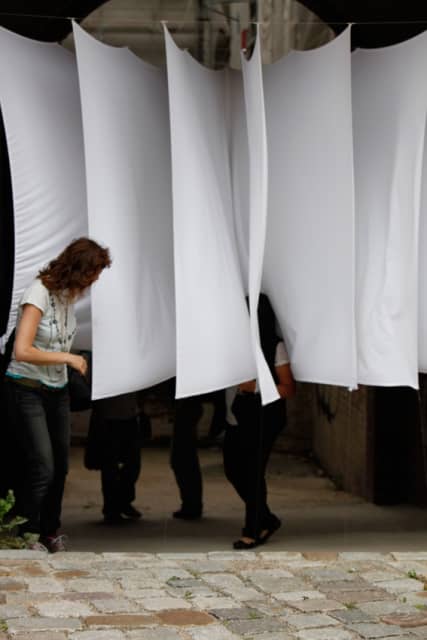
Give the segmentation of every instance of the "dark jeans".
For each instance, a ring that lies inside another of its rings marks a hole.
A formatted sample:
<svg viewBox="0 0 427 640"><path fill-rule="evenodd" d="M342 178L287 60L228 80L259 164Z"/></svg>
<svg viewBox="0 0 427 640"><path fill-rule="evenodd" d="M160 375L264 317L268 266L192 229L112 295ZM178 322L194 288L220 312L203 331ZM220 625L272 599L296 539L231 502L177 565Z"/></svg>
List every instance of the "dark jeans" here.
<svg viewBox="0 0 427 640"><path fill-rule="evenodd" d="M195 513L202 512L202 479L197 448L197 425L203 413L202 403L198 397L193 397L175 400L175 418L173 428L170 463L173 470L180 493L183 510Z"/></svg>
<svg viewBox="0 0 427 640"><path fill-rule="evenodd" d="M141 467L141 444L140 429L138 417L126 420L105 420L102 426L104 430L103 445L103 453L101 467L101 480L104 503L103 508L103 514L107 516L115 516L132 503L135 498L135 485L139 476Z"/></svg>
<svg viewBox="0 0 427 640"><path fill-rule="evenodd" d="M242 534L251 538L257 538L262 531L274 525L278 519L270 510L267 501L267 489L265 475L268 462L273 446L279 433L285 424L285 416L284 403L280 400L262 408L259 394L243 394L237 396L233 404L233 411L238 422L235 426L229 425L226 429L223 448L224 469L227 478L233 486L245 505L245 524Z"/></svg>
<svg viewBox="0 0 427 640"><path fill-rule="evenodd" d="M16 446L14 430L10 422L8 394L7 390L8 386L6 382L0 381L0 402L1 428L0 432L1 436L0 473L0 497L4 498L9 490L13 490L16 497L19 485L18 460L16 454Z"/></svg>
<svg viewBox="0 0 427 640"><path fill-rule="evenodd" d="M14 432L17 449L17 459L23 477L18 490L16 509L17 514L27 518L27 522L22 526L21 532L39 533L41 537L54 536L61 523L60 518L65 481L68 470L68 461L70 437L70 425L69 396L67 388L51 391L44 388L35 389L9 381L5 383L8 401L10 425Z"/></svg>

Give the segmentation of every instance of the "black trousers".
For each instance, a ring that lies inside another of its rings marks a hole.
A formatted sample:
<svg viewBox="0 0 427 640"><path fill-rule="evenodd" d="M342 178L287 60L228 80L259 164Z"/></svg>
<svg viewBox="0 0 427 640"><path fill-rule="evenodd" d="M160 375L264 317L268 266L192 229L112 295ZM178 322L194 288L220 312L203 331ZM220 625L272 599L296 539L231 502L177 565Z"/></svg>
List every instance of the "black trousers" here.
<svg viewBox="0 0 427 640"><path fill-rule="evenodd" d="M179 489L183 510L195 513L202 511L203 504L202 491L202 480L197 447L197 425L203 414L203 408L199 397L182 398L175 401L175 417L172 438L170 462Z"/></svg>
<svg viewBox="0 0 427 640"><path fill-rule="evenodd" d="M257 538L262 531L274 525L279 519L270 511L267 500L266 470L271 452L278 435L285 424L285 408L283 400L279 400L262 408L259 394L244 394L236 396L232 409L239 424L227 426L224 440L223 451L224 468L226 476L245 505L245 524L241 534L251 538Z"/></svg>
<svg viewBox="0 0 427 640"><path fill-rule="evenodd" d="M36 533L43 537L55 535L61 524L62 501L68 465L70 438L70 421L69 396L67 388L51 391L44 388L30 388L8 380L5 384L8 400L8 413L10 426L13 430L17 449L15 461L22 475L17 491L16 513L28 519L20 528L21 533Z"/></svg>
<svg viewBox="0 0 427 640"><path fill-rule="evenodd" d="M105 431L103 441L103 447L101 467L101 480L104 503L103 508L103 514L109 516L117 515L135 499L135 485L139 476L141 467L141 444L139 423L137 417L126 420L106 420L103 425Z"/></svg>

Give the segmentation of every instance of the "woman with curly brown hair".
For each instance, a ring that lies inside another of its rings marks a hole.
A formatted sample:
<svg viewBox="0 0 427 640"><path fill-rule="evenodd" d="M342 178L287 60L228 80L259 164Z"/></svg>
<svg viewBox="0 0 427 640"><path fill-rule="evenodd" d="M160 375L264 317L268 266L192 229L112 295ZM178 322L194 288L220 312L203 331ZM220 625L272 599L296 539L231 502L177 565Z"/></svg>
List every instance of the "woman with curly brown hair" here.
<svg viewBox="0 0 427 640"><path fill-rule="evenodd" d="M81 355L69 353L76 330L74 303L98 278L103 269L111 265L109 250L90 239L84 237L75 240L64 249L61 254L40 271L37 277L25 292L19 305L16 335L12 358L6 373L6 385L9 402L11 423L23 463L21 467L25 474L18 492L19 513L27 519L21 533L30 540L38 539L50 552L64 550L64 536L58 536L63 493L68 466L70 427L69 397L67 387L67 365L84 375L87 369L87 362Z"/></svg>

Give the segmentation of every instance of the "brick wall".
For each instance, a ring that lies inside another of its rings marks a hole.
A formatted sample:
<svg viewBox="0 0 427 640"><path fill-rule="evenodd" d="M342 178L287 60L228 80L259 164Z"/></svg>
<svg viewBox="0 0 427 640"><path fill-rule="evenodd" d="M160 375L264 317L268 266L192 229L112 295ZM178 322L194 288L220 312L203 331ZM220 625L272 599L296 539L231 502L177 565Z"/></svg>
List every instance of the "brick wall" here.
<svg viewBox="0 0 427 640"><path fill-rule="evenodd" d="M361 387L357 390L351 392L344 388L326 385L312 385L316 388L314 393L313 430L313 451L324 469L332 478L338 487L355 494L366 498L370 497L368 458L368 434L369 390L365 387Z"/></svg>
<svg viewBox="0 0 427 640"><path fill-rule="evenodd" d="M312 452L326 473L331 477L338 488L369 499L371 492L369 484L370 473L368 458L368 417L370 393L367 388L363 387L351 392L341 387L303 383L298 383L296 397L288 403L288 427L279 440L277 448L294 453Z"/></svg>
<svg viewBox="0 0 427 640"><path fill-rule="evenodd" d="M314 391L315 385L303 383L297 383L297 392L294 398L287 400L287 426L280 436L275 446L275 450L283 451L295 454L306 454L311 452L313 448L314 403Z"/></svg>

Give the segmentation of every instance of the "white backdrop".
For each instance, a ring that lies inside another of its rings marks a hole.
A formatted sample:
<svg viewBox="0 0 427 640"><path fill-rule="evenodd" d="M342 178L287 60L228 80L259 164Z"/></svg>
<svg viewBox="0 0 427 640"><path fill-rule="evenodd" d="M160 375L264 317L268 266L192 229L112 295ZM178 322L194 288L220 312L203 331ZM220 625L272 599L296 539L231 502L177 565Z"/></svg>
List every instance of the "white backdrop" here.
<svg viewBox="0 0 427 640"><path fill-rule="evenodd" d="M0 102L3 113L10 160L14 208L15 246L14 284L8 335L15 325L17 307L25 289L43 266L52 259L73 239L87 234L87 223L83 144L76 64L74 56L59 45L30 40L0 28ZM75 342L77 346L90 348L89 300L85 299L77 306L78 332Z"/></svg>
<svg viewBox="0 0 427 640"><path fill-rule="evenodd" d="M352 59L357 240L357 309L359 372L359 383L388 386L403 385L418 387L418 329L418 229L421 175L427 102L427 84L425 76L427 65L427 32L409 41L382 49L355 51Z"/></svg>
<svg viewBox="0 0 427 640"><path fill-rule="evenodd" d="M238 253L245 294L249 294L249 220L250 216L249 203L249 157L248 136L246 118L246 109L242 73L228 69L227 86L229 133L232 194L235 234Z"/></svg>
<svg viewBox="0 0 427 640"><path fill-rule="evenodd" d="M268 186L268 159L261 57L260 39L258 36L251 58L248 62L242 53L242 68L247 121L249 156L249 210L250 214L249 231L249 291L252 339L257 368L257 377L263 404L271 402L279 398L276 386L261 349L257 311L262 278L267 220Z"/></svg>
<svg viewBox="0 0 427 640"><path fill-rule="evenodd" d="M251 347L249 321L234 236L227 119L226 73L209 70L201 66L187 53L179 50L165 29L167 55L172 154L177 340L177 396L181 397L220 389L256 377Z"/></svg>
<svg viewBox="0 0 427 640"><path fill-rule="evenodd" d="M263 70L258 43L250 61L242 60L243 73L209 71L176 47L166 32L168 78L127 51L101 45L75 26L84 125L90 235L112 249L113 265L93 288L94 398L114 395L153 385L177 373L177 396L188 396L225 387L258 376L265 403L278 396L259 346L256 305L261 284L276 310L297 380L351 386L361 384L418 386L417 370L427 371L426 187L419 221L427 96L427 33L389 48L355 52L350 60L349 31L317 50L291 54ZM0 28L0 95L10 156L15 214L15 275L9 332L14 324L18 299L37 271L74 238L87 233L84 153L76 67L74 57L60 46L32 41ZM76 346L90 348L88 299L80 305L80 333ZM244 297L249 290L252 308L250 321Z"/></svg>
<svg viewBox="0 0 427 640"><path fill-rule="evenodd" d="M112 268L103 273L92 294L93 350L93 398L100 398L148 387L175 375L175 337L172 220L169 125L166 76L162 71L143 62L126 49L113 48L98 42L74 23L74 32L78 62L83 118L87 180L89 225L90 235L110 248L113 260Z"/></svg>
<svg viewBox="0 0 427 640"><path fill-rule="evenodd" d="M268 219L263 283L278 317L291 359L294 374L297 380L356 387L357 383L354 298L354 210L351 101L350 33L349 29L332 42L315 50L291 53L280 61L264 67L264 84L268 141L269 174Z"/></svg>
<svg viewBox="0 0 427 640"><path fill-rule="evenodd" d="M427 373L427 137L425 134L424 141L424 150L422 180L421 206L420 210L419 233L419 302L418 325L418 367L420 372Z"/></svg>

